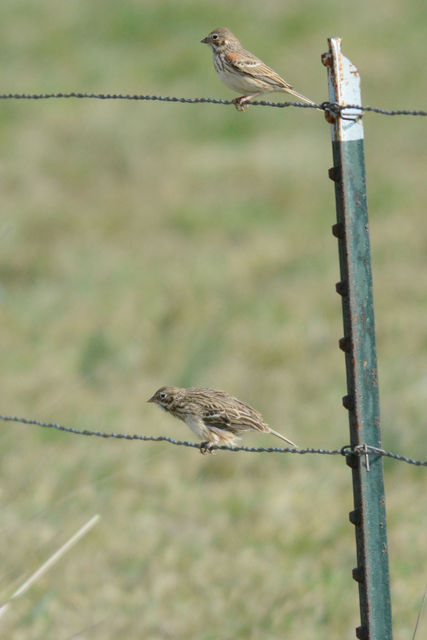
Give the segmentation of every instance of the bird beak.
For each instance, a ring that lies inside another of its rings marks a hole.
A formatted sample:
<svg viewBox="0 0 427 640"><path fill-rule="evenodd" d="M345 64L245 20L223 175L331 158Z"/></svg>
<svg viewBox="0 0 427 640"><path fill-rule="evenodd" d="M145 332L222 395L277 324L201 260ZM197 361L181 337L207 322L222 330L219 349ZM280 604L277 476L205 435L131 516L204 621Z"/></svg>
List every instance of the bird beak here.
<svg viewBox="0 0 427 640"><path fill-rule="evenodd" d="M201 43L208 44L208 37L206 37L200 41Z"/></svg>
<svg viewBox="0 0 427 640"><path fill-rule="evenodd" d="M155 393L151 398L147 400L147 403L155 402Z"/></svg>

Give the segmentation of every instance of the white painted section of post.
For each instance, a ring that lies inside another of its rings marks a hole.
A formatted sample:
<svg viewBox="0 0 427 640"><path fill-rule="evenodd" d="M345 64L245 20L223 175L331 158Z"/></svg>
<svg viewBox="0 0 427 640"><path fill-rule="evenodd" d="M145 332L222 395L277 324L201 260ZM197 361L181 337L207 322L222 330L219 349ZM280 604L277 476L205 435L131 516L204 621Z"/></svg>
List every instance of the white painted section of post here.
<svg viewBox="0 0 427 640"><path fill-rule="evenodd" d="M330 38L329 41L333 56L332 63L334 67L334 73L329 73L329 98L330 102L337 102L341 105L361 105L360 76L357 67L341 53L341 38ZM349 109L342 112L342 117L338 118L332 126L332 140L346 141L363 139L364 135L362 121L362 111L358 109Z"/></svg>

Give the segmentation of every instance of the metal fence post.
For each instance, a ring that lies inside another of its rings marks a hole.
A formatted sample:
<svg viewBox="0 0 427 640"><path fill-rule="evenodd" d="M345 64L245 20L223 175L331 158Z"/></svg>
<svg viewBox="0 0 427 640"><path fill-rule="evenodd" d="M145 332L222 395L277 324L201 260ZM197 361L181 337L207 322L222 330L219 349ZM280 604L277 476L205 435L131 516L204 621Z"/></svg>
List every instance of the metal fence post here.
<svg viewBox="0 0 427 640"><path fill-rule="evenodd" d="M342 299L344 335L339 344L345 355L347 379L347 394L342 401L349 414L351 447L367 445L381 447L378 386L370 251L365 176L362 113L356 109L349 109L336 116L332 112L326 115L332 126L333 167L328 174L335 184L337 222L333 227L333 234L338 238L341 281L335 286ZM350 514L350 521L355 525L357 556L357 566L352 573L359 586L361 625L356 630L356 637L365 640L390 640L392 636L391 605L390 597L384 485L382 457L352 455L347 456L347 462L352 469L354 509ZM340 104L361 105L360 78L357 68L341 54L341 38L329 38L329 52L322 56L322 62L328 69L330 101Z"/></svg>

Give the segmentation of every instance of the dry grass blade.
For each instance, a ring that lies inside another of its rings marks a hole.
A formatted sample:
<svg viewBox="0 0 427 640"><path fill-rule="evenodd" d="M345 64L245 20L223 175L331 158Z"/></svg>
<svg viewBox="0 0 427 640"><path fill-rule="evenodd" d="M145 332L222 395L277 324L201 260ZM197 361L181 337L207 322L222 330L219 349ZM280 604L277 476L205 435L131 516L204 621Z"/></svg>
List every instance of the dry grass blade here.
<svg viewBox="0 0 427 640"><path fill-rule="evenodd" d="M84 525L61 547L42 565L16 590L7 602L0 607L0 617L4 615L9 608L13 600L14 600L26 593L33 583L43 575L74 545L95 526L101 517L97 514Z"/></svg>
<svg viewBox="0 0 427 640"><path fill-rule="evenodd" d="M418 614L417 619L415 626L414 631L412 638L412 640L416 640L415 639L419 625L421 618L422 612L426 601L427 595L427 584L426 586L422 600Z"/></svg>

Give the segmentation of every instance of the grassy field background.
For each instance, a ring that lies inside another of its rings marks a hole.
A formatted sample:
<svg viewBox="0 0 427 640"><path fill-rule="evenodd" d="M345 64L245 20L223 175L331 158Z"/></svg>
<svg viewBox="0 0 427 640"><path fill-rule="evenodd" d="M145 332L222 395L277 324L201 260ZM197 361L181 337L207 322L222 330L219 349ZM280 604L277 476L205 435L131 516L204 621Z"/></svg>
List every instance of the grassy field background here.
<svg viewBox="0 0 427 640"><path fill-rule="evenodd" d="M339 279L337 246L330 229L335 220L333 186L326 174L331 162L330 130L322 115L311 110L251 108L245 115L222 106L54 100L0 103L1 258L1 411L84 428L189 438L186 428L145 401L162 384L213 386L227 390L259 408L271 424L302 446L337 448L348 442L347 415L340 402L345 392L344 359L336 344L342 333L340 302L333 285ZM94 512L103 516L99 525L6 614L1 622L0 636L19 640L36 638L267 639L352 638L359 622L357 587L350 574L355 562L354 531L347 518L352 506L351 475L341 458L220 453L206 458L194 450L157 444L90 439L5 422L1 428L1 600L5 599ZM328 36L343 36L343 51L361 70L364 103L391 108L426 108L424 70L426 6L416 0L349 3L305 0L140 2L3 0L0 12L2 92L82 91L232 97L215 75L209 50L198 43L214 26L229 26L249 48L316 102L327 99L326 73L319 60ZM384 447L410 456L425 457L425 409L427 392L425 164L425 118L388 118L372 114L364 118ZM425 584L425 470L385 460L395 639L411 637ZM247 444L279 445L272 437L247 436ZM418 637L425 635L425 616Z"/></svg>

